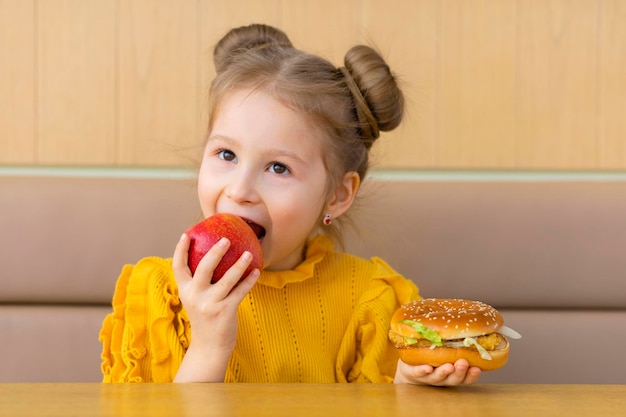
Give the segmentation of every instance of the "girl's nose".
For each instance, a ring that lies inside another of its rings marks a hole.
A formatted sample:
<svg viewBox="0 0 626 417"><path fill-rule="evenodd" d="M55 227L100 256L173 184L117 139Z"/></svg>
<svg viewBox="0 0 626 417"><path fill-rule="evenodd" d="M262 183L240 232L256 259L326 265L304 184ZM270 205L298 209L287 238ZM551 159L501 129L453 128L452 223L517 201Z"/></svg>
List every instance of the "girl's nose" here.
<svg viewBox="0 0 626 417"><path fill-rule="evenodd" d="M232 173L233 174L225 189L225 193L228 198L239 204L253 203L258 200L258 195L256 190L255 177L249 172L242 169Z"/></svg>

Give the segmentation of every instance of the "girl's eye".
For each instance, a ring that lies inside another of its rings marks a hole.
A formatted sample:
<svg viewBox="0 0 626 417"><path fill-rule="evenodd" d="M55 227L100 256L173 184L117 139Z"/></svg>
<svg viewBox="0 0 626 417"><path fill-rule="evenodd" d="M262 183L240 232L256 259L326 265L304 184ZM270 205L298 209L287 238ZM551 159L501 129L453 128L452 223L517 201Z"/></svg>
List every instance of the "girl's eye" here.
<svg viewBox="0 0 626 417"><path fill-rule="evenodd" d="M290 171L288 167L282 164L275 162L269 166L269 171L276 174L288 174Z"/></svg>
<svg viewBox="0 0 626 417"><path fill-rule="evenodd" d="M219 158L228 161L233 161L236 159L236 155L231 151L226 149L221 149L223 150L219 150L217 154Z"/></svg>

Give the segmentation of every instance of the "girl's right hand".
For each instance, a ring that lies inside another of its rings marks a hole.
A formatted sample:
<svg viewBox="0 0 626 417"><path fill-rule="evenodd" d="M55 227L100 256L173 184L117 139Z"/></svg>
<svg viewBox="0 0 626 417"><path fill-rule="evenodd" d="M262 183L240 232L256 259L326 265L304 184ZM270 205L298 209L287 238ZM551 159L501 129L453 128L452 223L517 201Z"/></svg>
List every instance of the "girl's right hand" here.
<svg viewBox="0 0 626 417"><path fill-rule="evenodd" d="M441 365L438 367L433 367L429 365L408 365L399 359L394 382L397 383L407 383L438 386L446 386L469 385L473 384L477 382L481 374L480 368L475 367L471 367L466 359L459 359L454 363L449 363Z"/></svg>
<svg viewBox="0 0 626 417"><path fill-rule="evenodd" d="M227 364L235 345L237 336L237 310L240 303L256 282L261 273L257 268L240 282L241 277L252 260L250 252L244 252L240 258L224 275L216 284L211 283L212 273L230 246L229 239L223 238L210 249L200 262L193 277L187 263L190 240L187 235L183 234L176 247L173 257L173 268L177 283L180 298L189 318L192 328L192 335L190 344L174 381L179 382L223 382Z"/></svg>

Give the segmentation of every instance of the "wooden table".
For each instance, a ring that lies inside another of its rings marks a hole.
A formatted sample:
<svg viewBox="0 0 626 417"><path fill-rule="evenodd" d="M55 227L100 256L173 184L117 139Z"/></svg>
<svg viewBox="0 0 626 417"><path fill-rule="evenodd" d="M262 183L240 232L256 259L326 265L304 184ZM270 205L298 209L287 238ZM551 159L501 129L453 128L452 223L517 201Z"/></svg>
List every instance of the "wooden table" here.
<svg viewBox="0 0 626 417"><path fill-rule="evenodd" d="M13 417L24 416L122 416L179 417L210 416L297 417L320 416L359 416L448 417L565 416L569 417L626 416L626 385L494 385L486 384L467 387L441 388L401 385L341 384L124 384L115 385L93 383L77 384L25 384L0 384L0 415Z"/></svg>

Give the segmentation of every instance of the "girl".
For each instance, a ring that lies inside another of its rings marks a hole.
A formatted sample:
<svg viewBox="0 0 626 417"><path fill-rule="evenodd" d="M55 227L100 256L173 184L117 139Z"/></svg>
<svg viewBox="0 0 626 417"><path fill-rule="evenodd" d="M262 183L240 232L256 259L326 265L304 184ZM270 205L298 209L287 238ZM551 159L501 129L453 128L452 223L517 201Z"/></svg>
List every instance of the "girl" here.
<svg viewBox="0 0 626 417"><path fill-rule="evenodd" d="M237 285L252 257L246 252L216 284L210 284L212 272L230 245L224 238L207 253L192 276L187 265L189 238L183 233L171 259L147 258L122 270L113 299L114 312L105 318L101 332L104 382L138 381L303 382L389 382L445 385L472 384L481 372L463 360L434 369L429 366L409 366L399 361L394 347L388 339L389 319L399 305L420 297L416 286L378 258L367 260L335 251L332 241L338 241L338 226L350 208L368 169L368 152L381 131L393 130L403 118L403 97L390 70L379 54L367 46L356 46L345 55L345 67L337 68L327 61L294 48L285 33L266 25L252 25L231 30L217 45L213 53L217 75L211 85L208 134L198 180L198 196L204 216L230 211L254 224L263 248L264 271L254 270Z"/></svg>

